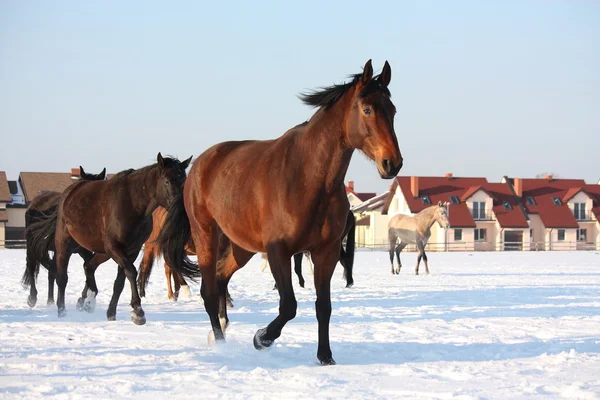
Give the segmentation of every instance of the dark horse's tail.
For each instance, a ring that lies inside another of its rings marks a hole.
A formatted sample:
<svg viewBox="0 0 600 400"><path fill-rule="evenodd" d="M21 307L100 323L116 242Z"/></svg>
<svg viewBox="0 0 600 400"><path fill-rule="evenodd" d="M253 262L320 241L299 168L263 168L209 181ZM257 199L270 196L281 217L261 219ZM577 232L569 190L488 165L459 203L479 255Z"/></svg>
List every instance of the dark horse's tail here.
<svg viewBox="0 0 600 400"><path fill-rule="evenodd" d="M349 224L350 228L347 235L346 244L346 248L344 251L343 245L340 251L340 262L344 268L344 276L347 282L346 287L351 287L354 283L352 273L354 260L355 248L355 240L356 220L353 214L349 212L348 217L347 224Z"/></svg>
<svg viewBox="0 0 600 400"><path fill-rule="evenodd" d="M163 255L164 260L173 270L194 281L201 276L198 266L189 259L185 248L191 236L191 232L189 220L185 209L182 195L179 195L171 204L167 210L167 215L162 229L157 239L158 246Z"/></svg>
<svg viewBox="0 0 600 400"><path fill-rule="evenodd" d="M56 208L38 216L35 221L28 226L25 231L25 235L27 246L27 257L30 257L37 262L27 262L27 266L24 274L22 278L22 285L29 286L34 282L39 271L39 262L48 259L48 252L53 249L54 245L55 234L58 211ZM55 273L56 271L50 271L51 268L56 268L54 264L48 264L49 271Z"/></svg>

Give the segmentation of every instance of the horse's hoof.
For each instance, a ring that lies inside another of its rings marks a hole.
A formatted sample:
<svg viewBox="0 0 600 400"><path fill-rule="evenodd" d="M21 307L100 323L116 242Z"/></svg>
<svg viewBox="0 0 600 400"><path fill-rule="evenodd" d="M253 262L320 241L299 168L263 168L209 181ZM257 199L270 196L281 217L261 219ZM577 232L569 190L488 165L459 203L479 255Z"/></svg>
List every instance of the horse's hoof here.
<svg viewBox="0 0 600 400"><path fill-rule="evenodd" d="M84 302L83 306L83 310L89 313L93 313L95 310L96 303L94 298L94 301L88 301Z"/></svg>
<svg viewBox="0 0 600 400"><path fill-rule="evenodd" d="M188 298L192 298L192 294L190 289L188 285L185 285L181 286L181 291L185 293L187 297Z"/></svg>
<svg viewBox="0 0 600 400"><path fill-rule="evenodd" d="M31 308L35 307L36 303L37 303L37 299L36 297L28 296L28 298L27 302L29 307Z"/></svg>
<svg viewBox="0 0 600 400"><path fill-rule="evenodd" d="M274 341L265 339L263 337L266 333L266 328L262 328L257 331L255 335L253 340L254 346L257 350L263 350L269 347L273 344Z"/></svg>
<svg viewBox="0 0 600 400"><path fill-rule="evenodd" d="M354 283L355 282L348 282L346 286L346 288L350 288L353 287Z"/></svg>
<svg viewBox="0 0 600 400"><path fill-rule="evenodd" d="M319 360L321 365L325 366L332 365L336 365L336 363L332 356L318 356Z"/></svg>
<svg viewBox="0 0 600 400"><path fill-rule="evenodd" d="M116 315L108 315L107 313L107 320L110 321L116 321Z"/></svg>
<svg viewBox="0 0 600 400"><path fill-rule="evenodd" d="M67 312L66 308L60 308L62 309L58 309L58 316L59 318L63 318L66 317L67 313Z"/></svg>
<svg viewBox="0 0 600 400"><path fill-rule="evenodd" d="M55 300L53 299L48 299L47 302L47 306L50 306L55 305Z"/></svg>
<svg viewBox="0 0 600 400"><path fill-rule="evenodd" d="M303 289L305 286L305 281L300 281L299 284Z"/></svg>
<svg viewBox="0 0 600 400"><path fill-rule="evenodd" d="M234 306L231 300L229 299L227 299L226 302L226 306L229 308L234 308Z"/></svg>
<svg viewBox="0 0 600 400"><path fill-rule="evenodd" d="M83 311L84 307L84 303L85 299L83 298L79 298L76 305L76 309L79 311Z"/></svg>
<svg viewBox="0 0 600 400"><path fill-rule="evenodd" d="M131 319L135 325L144 325L146 322L146 318L144 314L142 312L142 315L137 315L134 310L131 313Z"/></svg>
<svg viewBox="0 0 600 400"><path fill-rule="evenodd" d="M174 292L173 295L173 301L176 301L174 302L178 301L179 294L178 290L177 292Z"/></svg>

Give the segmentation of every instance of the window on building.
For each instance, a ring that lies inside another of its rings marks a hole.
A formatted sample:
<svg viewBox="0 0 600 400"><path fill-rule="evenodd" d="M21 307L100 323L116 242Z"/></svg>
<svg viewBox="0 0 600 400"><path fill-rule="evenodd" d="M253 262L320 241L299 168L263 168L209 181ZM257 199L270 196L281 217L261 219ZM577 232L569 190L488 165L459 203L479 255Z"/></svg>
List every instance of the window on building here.
<svg viewBox="0 0 600 400"><path fill-rule="evenodd" d="M579 220L585 220L586 218L586 204L584 203L575 203L574 206L574 214L576 219Z"/></svg>
<svg viewBox="0 0 600 400"><path fill-rule="evenodd" d="M512 208L511 204L507 201L505 201L504 200L503 205L506 210L511 210Z"/></svg>
<svg viewBox="0 0 600 400"><path fill-rule="evenodd" d="M486 239L486 228L476 228L475 231L475 236L474 240L477 241L485 241Z"/></svg>
<svg viewBox="0 0 600 400"><path fill-rule="evenodd" d="M558 241L564 241L565 239L565 229L558 229L557 233Z"/></svg>
<svg viewBox="0 0 600 400"><path fill-rule="evenodd" d="M560 199L557 197L555 196L551 199L553 199L553 203L557 206L563 205L562 204L562 203Z"/></svg>
<svg viewBox="0 0 600 400"><path fill-rule="evenodd" d="M421 199L424 204L427 205L431 204L430 198L427 196L421 196Z"/></svg>
<svg viewBox="0 0 600 400"><path fill-rule="evenodd" d="M533 229L530 229L530 242L533 242L534 240L534 234Z"/></svg>
<svg viewBox="0 0 600 400"><path fill-rule="evenodd" d="M473 205L473 218L477 220L481 220L486 218L485 202L474 202Z"/></svg>
<svg viewBox="0 0 600 400"><path fill-rule="evenodd" d="M454 196L450 196L451 203L456 205L460 204L460 200L459 199L457 196L453 195Z"/></svg>
<svg viewBox="0 0 600 400"><path fill-rule="evenodd" d="M455 242L462 241L462 229L454 229L454 240Z"/></svg>
<svg viewBox="0 0 600 400"><path fill-rule="evenodd" d="M531 205L536 205L536 203L533 197L532 196L528 196L526 199L528 204Z"/></svg>
<svg viewBox="0 0 600 400"><path fill-rule="evenodd" d="M587 242L587 229L577 229L577 241L583 242Z"/></svg>

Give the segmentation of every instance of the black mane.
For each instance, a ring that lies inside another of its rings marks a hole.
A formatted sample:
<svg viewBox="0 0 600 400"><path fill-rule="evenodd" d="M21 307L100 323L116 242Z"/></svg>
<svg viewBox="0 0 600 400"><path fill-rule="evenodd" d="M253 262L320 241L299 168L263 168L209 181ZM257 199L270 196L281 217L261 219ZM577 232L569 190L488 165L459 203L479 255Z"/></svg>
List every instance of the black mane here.
<svg viewBox="0 0 600 400"><path fill-rule="evenodd" d="M362 76L362 74L356 74L354 75L350 75L351 81L345 83L328 86L306 93L301 93L299 96L300 100L305 104L314 107L320 107L327 109L331 107L341 99L354 85L358 83ZM363 88L359 96L363 97L377 90L383 90L386 95L391 96L389 89L378 82L379 75L377 75Z"/></svg>

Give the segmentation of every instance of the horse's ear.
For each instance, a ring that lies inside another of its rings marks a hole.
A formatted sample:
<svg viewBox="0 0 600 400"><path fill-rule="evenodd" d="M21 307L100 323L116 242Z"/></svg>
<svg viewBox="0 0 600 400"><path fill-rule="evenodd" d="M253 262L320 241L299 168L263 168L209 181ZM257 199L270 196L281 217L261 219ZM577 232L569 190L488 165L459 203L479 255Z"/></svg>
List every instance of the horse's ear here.
<svg viewBox="0 0 600 400"><path fill-rule="evenodd" d="M391 80L391 69L390 65L387 60L384 65L383 69L378 79L378 80L384 87L388 87L389 84Z"/></svg>
<svg viewBox="0 0 600 400"><path fill-rule="evenodd" d="M160 168L163 169L165 166L164 158L162 156L160 152L159 152L157 156L157 162Z"/></svg>
<svg viewBox="0 0 600 400"><path fill-rule="evenodd" d="M363 73L361 77L361 83L365 84L369 82L372 78L373 76L373 72L372 61L370 58L366 63L363 69Z"/></svg>
<svg viewBox="0 0 600 400"><path fill-rule="evenodd" d="M438 203L439 208L440 207L442 206L442 202L440 200Z"/></svg>
<svg viewBox="0 0 600 400"><path fill-rule="evenodd" d="M80 178L84 176L85 174L85 172L82 166L80 166Z"/></svg>
<svg viewBox="0 0 600 400"><path fill-rule="evenodd" d="M189 156L191 157L181 163L181 165L185 170L190 164L193 156Z"/></svg>
<svg viewBox="0 0 600 400"><path fill-rule="evenodd" d="M105 180L106 176L106 168L104 168L100 173L98 176L99 180Z"/></svg>

